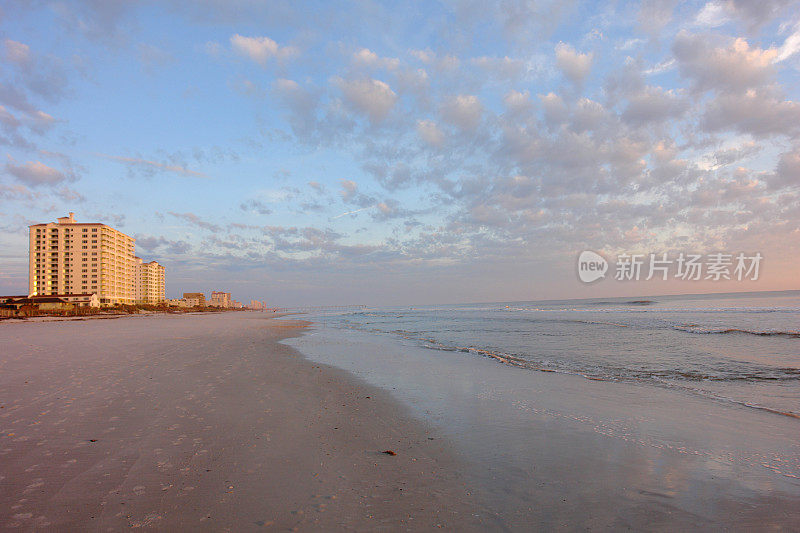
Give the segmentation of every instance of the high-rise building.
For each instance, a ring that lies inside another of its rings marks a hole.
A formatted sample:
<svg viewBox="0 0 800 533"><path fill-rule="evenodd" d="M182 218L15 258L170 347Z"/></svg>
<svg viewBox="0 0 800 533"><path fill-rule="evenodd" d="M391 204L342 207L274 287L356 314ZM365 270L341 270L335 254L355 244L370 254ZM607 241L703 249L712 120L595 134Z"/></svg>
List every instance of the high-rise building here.
<svg viewBox="0 0 800 533"><path fill-rule="evenodd" d="M102 223L76 223L73 212L66 217L59 217L55 223L37 224L29 226L29 296L42 295L93 293L98 295L101 305L130 304L135 303L135 239Z"/></svg>
<svg viewBox="0 0 800 533"><path fill-rule="evenodd" d="M149 304L157 304L165 301L165 267L156 261L145 263L140 257L135 257L135 297L136 303Z"/></svg>

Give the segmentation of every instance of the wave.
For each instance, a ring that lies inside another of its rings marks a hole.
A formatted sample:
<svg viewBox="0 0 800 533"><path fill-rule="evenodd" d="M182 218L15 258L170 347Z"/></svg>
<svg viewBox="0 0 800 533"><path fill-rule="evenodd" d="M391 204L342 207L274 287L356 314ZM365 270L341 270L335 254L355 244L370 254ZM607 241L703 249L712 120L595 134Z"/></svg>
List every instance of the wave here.
<svg viewBox="0 0 800 533"><path fill-rule="evenodd" d="M639 300L619 301L615 301L609 300L607 301L601 301L591 302L587 304L591 306L606 305L651 305L658 302L654 300Z"/></svg>
<svg viewBox="0 0 800 533"><path fill-rule="evenodd" d="M716 329L705 328L697 325L689 324L681 326L673 326L673 329L694 334L731 334L750 335L766 337L775 337L800 338L800 332L796 331L785 331L765 330L763 331L734 328Z"/></svg>
<svg viewBox="0 0 800 533"><path fill-rule="evenodd" d="M605 367L595 366L585 367L549 361L536 361L523 356L510 354L497 350L492 350L469 346L452 346L443 344L431 339L422 339L404 335L405 339L422 341L424 347L435 350L476 354L518 367L536 371L561 373L581 376L588 379L606 381L664 382L668 381L699 382L787 382L800 381L800 369L789 367L772 367L720 370L716 373L693 370L663 369L638 369L622 367Z"/></svg>
<svg viewBox="0 0 800 533"><path fill-rule="evenodd" d="M790 411L762 405L748 401L733 398L714 393L708 390L689 387L682 387L683 390L713 400L721 402L729 403L778 415L785 416L792 418L800 419L800 414Z"/></svg>

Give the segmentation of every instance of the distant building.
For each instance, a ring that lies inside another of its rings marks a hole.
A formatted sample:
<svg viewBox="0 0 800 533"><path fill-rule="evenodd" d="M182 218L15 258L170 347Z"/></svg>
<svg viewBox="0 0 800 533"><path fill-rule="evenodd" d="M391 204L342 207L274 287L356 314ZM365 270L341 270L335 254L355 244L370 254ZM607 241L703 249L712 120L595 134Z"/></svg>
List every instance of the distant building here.
<svg viewBox="0 0 800 533"><path fill-rule="evenodd" d="M231 307L231 293L229 293L218 291L212 291L209 306L216 307L227 308Z"/></svg>
<svg viewBox="0 0 800 533"><path fill-rule="evenodd" d="M180 299L165 299L164 303L169 306L186 308L197 307L199 304L199 299L195 298L182 298Z"/></svg>
<svg viewBox="0 0 800 533"><path fill-rule="evenodd" d="M55 223L36 224L29 227L29 296L53 296L59 294L97 294L101 305L132 304L135 300L135 261L134 257L135 239L103 223L76 223L73 212L66 217L59 217Z"/></svg>
<svg viewBox="0 0 800 533"><path fill-rule="evenodd" d="M165 267L161 265L155 260L145 264L141 258L136 257L136 273L135 277L136 285L136 303L147 304L157 304L163 302L165 298Z"/></svg>
<svg viewBox="0 0 800 533"><path fill-rule="evenodd" d="M24 306L30 306L35 307L41 310L68 310L77 307L100 307L100 301L96 294L75 294L40 296L0 296L0 306L7 308L19 309Z"/></svg>
<svg viewBox="0 0 800 533"><path fill-rule="evenodd" d="M205 297L203 293L183 293L183 299L188 300L194 299L197 301L197 305L202 307L206 307L206 301Z"/></svg>
<svg viewBox="0 0 800 533"><path fill-rule="evenodd" d="M251 300L248 306L249 309L258 310L262 309L265 306L263 302L255 300Z"/></svg>

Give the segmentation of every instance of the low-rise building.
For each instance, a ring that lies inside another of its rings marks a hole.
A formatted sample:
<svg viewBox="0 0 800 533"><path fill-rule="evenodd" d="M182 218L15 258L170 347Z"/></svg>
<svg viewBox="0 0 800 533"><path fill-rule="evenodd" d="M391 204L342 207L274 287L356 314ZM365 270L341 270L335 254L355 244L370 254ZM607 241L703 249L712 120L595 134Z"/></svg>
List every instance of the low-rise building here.
<svg viewBox="0 0 800 533"><path fill-rule="evenodd" d="M12 306L18 308L27 305L33 306L43 310L64 309L70 309L74 307L100 307L100 299L96 293L89 294L58 294L43 296L0 296L0 305Z"/></svg>
<svg viewBox="0 0 800 533"><path fill-rule="evenodd" d="M182 298L178 299L167 299L163 301L169 306L174 307L188 308L195 307L199 306L199 299L195 298Z"/></svg>
<svg viewBox="0 0 800 533"><path fill-rule="evenodd" d="M196 305L203 307L207 306L206 305L206 301L205 297L203 293L188 293L184 292L183 295L183 299L191 300L192 299L196 299L198 303Z"/></svg>
<svg viewBox="0 0 800 533"><path fill-rule="evenodd" d="M209 306L216 307L225 308L229 308L231 305L231 293L228 293L220 291L212 291L211 298L209 302Z"/></svg>

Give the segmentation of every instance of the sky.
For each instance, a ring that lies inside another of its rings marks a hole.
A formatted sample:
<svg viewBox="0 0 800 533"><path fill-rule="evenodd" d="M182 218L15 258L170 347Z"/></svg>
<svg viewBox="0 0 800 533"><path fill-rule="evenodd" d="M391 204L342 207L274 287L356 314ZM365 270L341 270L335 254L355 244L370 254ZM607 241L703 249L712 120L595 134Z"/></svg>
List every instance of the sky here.
<svg viewBox="0 0 800 533"><path fill-rule="evenodd" d="M28 227L74 212L78 222L104 222L136 238L137 256L166 265L168 298L190 291L226 290L239 300L260 299L274 305L398 305L732 291L800 289L800 3L781 0L652 1L638 2L525 1L317 2L234 0L99 0L67 1L5 0L0 13L0 295L27 292ZM614 262L622 254L762 254L759 279L614 280ZM583 250L596 251L613 263L608 276L590 284L579 281L576 259Z"/></svg>

